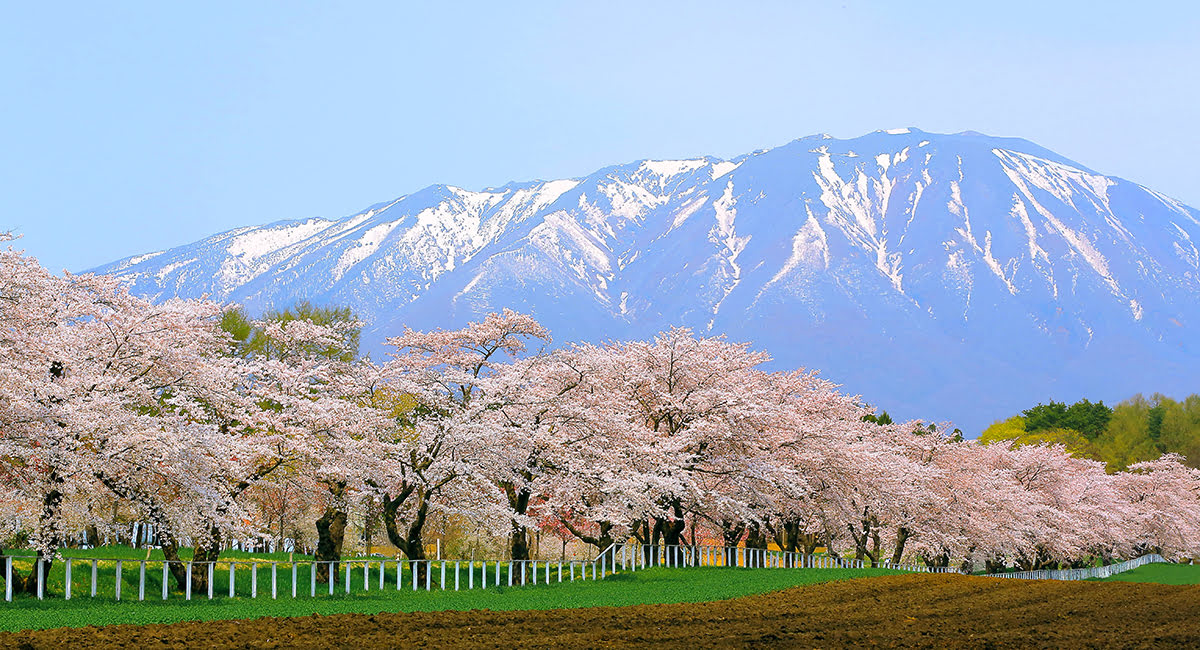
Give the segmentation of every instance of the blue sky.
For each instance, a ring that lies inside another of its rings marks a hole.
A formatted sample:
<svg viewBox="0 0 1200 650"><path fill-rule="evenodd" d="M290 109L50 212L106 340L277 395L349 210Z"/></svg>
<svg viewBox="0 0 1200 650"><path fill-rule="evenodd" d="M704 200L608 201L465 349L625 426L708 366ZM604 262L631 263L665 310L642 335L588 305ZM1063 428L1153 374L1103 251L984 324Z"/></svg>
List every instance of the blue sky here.
<svg viewBox="0 0 1200 650"><path fill-rule="evenodd" d="M175 246L233 227L308 216L338 217L439 181L476 189L515 180L577 176L609 164L644 158L735 155L821 131L848 138L881 128L912 126L935 132L975 131L1025 137L1102 172L1124 177L1200 206L1200 8L1195 3L1007 2L655 2L416 4L266 3L10 3L0 15L0 227L24 234L20 245L52 269L80 270L128 255Z"/></svg>

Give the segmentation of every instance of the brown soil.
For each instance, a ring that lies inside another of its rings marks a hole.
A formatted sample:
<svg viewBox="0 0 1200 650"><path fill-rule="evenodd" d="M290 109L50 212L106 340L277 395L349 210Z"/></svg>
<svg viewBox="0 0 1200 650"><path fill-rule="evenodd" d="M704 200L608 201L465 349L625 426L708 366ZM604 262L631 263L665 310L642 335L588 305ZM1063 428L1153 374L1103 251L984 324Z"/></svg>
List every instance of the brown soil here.
<svg viewBox="0 0 1200 650"><path fill-rule="evenodd" d="M878 646L887 647L1200 647L1200 586L1004 580L941 575L905 575L810 586L723 602L545 611L492 612L486 611L355 615L33 631L0 635L0 646L29 648L156 647L219 648L384 648L424 646L451 647L727 647L731 646L812 647Z"/></svg>

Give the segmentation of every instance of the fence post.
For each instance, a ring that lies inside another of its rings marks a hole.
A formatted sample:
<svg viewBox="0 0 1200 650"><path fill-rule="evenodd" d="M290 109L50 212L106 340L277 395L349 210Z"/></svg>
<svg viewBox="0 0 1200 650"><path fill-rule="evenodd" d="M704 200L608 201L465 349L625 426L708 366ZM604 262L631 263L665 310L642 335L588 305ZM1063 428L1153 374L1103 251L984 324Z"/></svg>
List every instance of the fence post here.
<svg viewBox="0 0 1200 650"><path fill-rule="evenodd" d="M116 600L119 601L121 589L122 575L123 562L119 559L116 566L115 595ZM39 567L39 576L40 574L40 565Z"/></svg>
<svg viewBox="0 0 1200 650"><path fill-rule="evenodd" d="M402 584L402 579L403 569L402 562L397 556L397 567L396 569L397 573L396 588L398 592L401 588Z"/></svg>
<svg viewBox="0 0 1200 650"><path fill-rule="evenodd" d="M562 583L562 562L560 561L559 560L557 569L558 579L558 583Z"/></svg>
<svg viewBox="0 0 1200 650"><path fill-rule="evenodd" d="M297 574L298 572L296 563L293 559L292 564L291 595L294 600L297 596Z"/></svg>
<svg viewBox="0 0 1200 650"><path fill-rule="evenodd" d="M426 581L425 588L427 592L431 591L432 579L432 561L427 559L426 562L427 567L426 576Z"/></svg>
<svg viewBox="0 0 1200 650"><path fill-rule="evenodd" d="M445 560L440 560L440 589L445 592L446 576L446 565ZM439 540L438 540L440 545L440 538Z"/></svg>
<svg viewBox="0 0 1200 650"><path fill-rule="evenodd" d="M97 594L98 572L98 561L94 558L91 562L91 597L95 598ZM11 578L11 557L9 563L9 578Z"/></svg>
<svg viewBox="0 0 1200 650"><path fill-rule="evenodd" d="M192 562L187 562L186 565L185 596L185 600L191 600L192 590Z"/></svg>
<svg viewBox="0 0 1200 650"><path fill-rule="evenodd" d="M162 566L162 582L161 586L162 598L164 601L168 599L168 587L169 583L168 578L168 561L164 559Z"/></svg>
<svg viewBox="0 0 1200 650"><path fill-rule="evenodd" d="M344 565L343 571L344 579L344 589L346 594L350 594L352 568L348 562L344 561L340 564Z"/></svg>
<svg viewBox="0 0 1200 650"><path fill-rule="evenodd" d="M509 562L508 579L508 586L511 587L513 582L513 572L512 561Z"/></svg>
<svg viewBox="0 0 1200 650"><path fill-rule="evenodd" d="M277 599L277 561L272 561L271 568L271 583L272 599Z"/></svg>
<svg viewBox="0 0 1200 650"><path fill-rule="evenodd" d="M382 592L385 586L386 560L381 560L379 568L379 590Z"/></svg>
<svg viewBox="0 0 1200 650"><path fill-rule="evenodd" d="M317 562L314 560L310 566L310 598L315 598L316 586L316 566Z"/></svg>
<svg viewBox="0 0 1200 650"><path fill-rule="evenodd" d="M370 579L369 571L370 569L370 561L366 560L364 563L364 591L369 591Z"/></svg>
<svg viewBox="0 0 1200 650"><path fill-rule="evenodd" d="M207 597L210 601L213 600L215 576L215 565L216 561L215 558L207 563Z"/></svg>
<svg viewBox="0 0 1200 650"><path fill-rule="evenodd" d="M460 561L456 560L454 564L454 590L459 592L459 580L460 572L459 574L460 565Z"/></svg>
<svg viewBox="0 0 1200 650"><path fill-rule="evenodd" d="M251 587L251 595L252 599L257 598L257 562L252 562L251 565L252 572Z"/></svg>
<svg viewBox="0 0 1200 650"><path fill-rule="evenodd" d="M229 563L229 597L231 598L235 597L235 584L236 564L231 560Z"/></svg>
<svg viewBox="0 0 1200 650"><path fill-rule="evenodd" d="M143 602L144 598L145 586L146 561L140 561L139 574L139 585L138 600Z"/></svg>
<svg viewBox="0 0 1200 650"><path fill-rule="evenodd" d="M602 578L605 576L607 567L607 554L603 554L601 557L601 570L600 577Z"/></svg>
<svg viewBox="0 0 1200 650"><path fill-rule="evenodd" d="M36 592L38 600L42 600L44 596L43 560L40 557L36 559L35 564Z"/></svg>
<svg viewBox="0 0 1200 650"><path fill-rule="evenodd" d="M12 556L5 556L5 582L6 586L5 593L5 599L8 603L12 601ZM95 582L93 578L93 597L94 595L94 586Z"/></svg>

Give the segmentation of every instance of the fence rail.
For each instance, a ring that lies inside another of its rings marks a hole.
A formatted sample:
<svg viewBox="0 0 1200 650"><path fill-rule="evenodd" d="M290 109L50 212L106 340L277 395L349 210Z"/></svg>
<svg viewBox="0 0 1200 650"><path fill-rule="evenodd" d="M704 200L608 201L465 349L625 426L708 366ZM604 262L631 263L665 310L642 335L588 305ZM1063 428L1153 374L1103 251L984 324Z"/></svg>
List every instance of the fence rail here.
<svg viewBox="0 0 1200 650"><path fill-rule="evenodd" d="M1017 572L998 574L993 574L989 577L1015 579L1050 580L1060 580L1069 581L1096 578L1105 578L1152 563L1170 563L1159 554L1148 554L1136 558L1112 565L1079 569L1042 570Z"/></svg>

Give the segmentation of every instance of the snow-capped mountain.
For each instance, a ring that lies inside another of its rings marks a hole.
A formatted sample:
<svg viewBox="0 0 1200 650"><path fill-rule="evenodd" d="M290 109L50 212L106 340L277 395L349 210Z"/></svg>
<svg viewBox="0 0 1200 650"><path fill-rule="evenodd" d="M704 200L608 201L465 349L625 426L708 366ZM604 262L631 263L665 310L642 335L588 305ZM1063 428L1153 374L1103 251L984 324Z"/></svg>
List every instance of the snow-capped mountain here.
<svg viewBox="0 0 1200 650"><path fill-rule="evenodd" d="M203 296L244 304L253 312L303 299L350 306L369 324L363 339L370 351L406 325L419 329L454 326L505 306L533 313L562 341L644 338L674 323L751 342L773 354L777 367L811 367L898 416L951 421L973 436L990 421L1047 399L1119 399L1136 392L1193 392L1200 388L1200 212L1135 183L1103 175L1025 140L966 133L947 135L898 128L844 141L820 134L735 158L636 162L604 168L584 178L518 183L476 192L439 184L339 220L309 219L236 229L176 249L124 259L94 270L126 277L135 292L157 298Z"/></svg>

